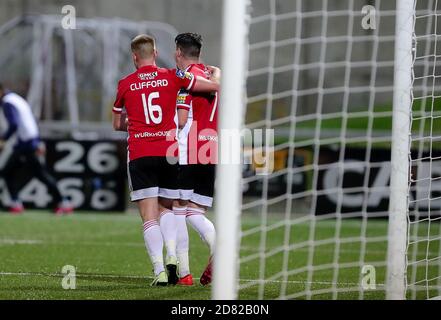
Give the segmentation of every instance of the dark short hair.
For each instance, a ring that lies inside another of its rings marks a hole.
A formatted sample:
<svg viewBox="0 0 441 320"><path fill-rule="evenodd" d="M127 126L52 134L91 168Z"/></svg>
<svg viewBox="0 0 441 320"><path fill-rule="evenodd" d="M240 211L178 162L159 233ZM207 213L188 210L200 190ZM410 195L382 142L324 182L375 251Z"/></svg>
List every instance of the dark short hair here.
<svg viewBox="0 0 441 320"><path fill-rule="evenodd" d="M202 36L198 34L194 33L180 33L175 39L176 46L180 49L185 57L192 58L199 58L201 53L202 44L203 44Z"/></svg>

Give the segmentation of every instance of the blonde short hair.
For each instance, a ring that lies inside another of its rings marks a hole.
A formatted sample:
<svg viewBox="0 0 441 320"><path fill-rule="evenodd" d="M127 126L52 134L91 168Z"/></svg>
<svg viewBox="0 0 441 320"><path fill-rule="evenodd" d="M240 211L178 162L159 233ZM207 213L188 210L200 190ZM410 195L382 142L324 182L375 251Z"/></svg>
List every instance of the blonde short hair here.
<svg viewBox="0 0 441 320"><path fill-rule="evenodd" d="M155 40L153 37L145 34L143 34L136 36L131 42L131 49L133 53L137 55L140 59L148 59L152 57L154 53L156 47Z"/></svg>

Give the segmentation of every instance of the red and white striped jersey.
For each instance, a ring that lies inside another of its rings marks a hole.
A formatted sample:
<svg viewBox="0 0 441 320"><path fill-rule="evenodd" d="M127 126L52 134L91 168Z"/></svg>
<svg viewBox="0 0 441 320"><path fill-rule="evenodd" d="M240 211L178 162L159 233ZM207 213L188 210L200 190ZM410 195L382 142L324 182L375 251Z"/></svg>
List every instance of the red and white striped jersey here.
<svg viewBox="0 0 441 320"><path fill-rule="evenodd" d="M217 122L218 92L214 93L196 93L182 88L178 93L176 105L177 109L184 109L189 111L189 119L186 126L182 129L179 135L179 157L180 164L216 164L218 160L218 127ZM186 71L196 76L200 76L208 79L208 72L204 64L193 64L188 67Z"/></svg>

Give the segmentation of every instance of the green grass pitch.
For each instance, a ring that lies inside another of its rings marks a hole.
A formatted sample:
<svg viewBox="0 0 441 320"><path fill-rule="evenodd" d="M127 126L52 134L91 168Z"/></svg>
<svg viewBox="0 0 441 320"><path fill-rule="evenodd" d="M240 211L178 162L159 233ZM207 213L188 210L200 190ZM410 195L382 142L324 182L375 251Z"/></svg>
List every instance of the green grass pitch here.
<svg viewBox="0 0 441 320"><path fill-rule="evenodd" d="M70 216L56 217L44 211L31 211L21 216L11 216L5 213L0 213L0 299L210 299L211 288L198 285L191 287L150 287L152 272L143 242L139 217L134 214L106 214L80 213ZM277 298L283 288L288 295L302 292L309 284L312 291L333 288L338 290L338 299L359 299L360 267L353 267L349 264L360 260L361 241L342 242L338 247L338 261L342 266L336 279L332 268L316 269L310 279L306 270L302 270L310 260L316 267L334 263L336 244L325 241L335 237L335 220L316 222L314 238L317 242L311 259L309 248L301 245L310 238L310 223L302 223L291 226L289 243L297 246L287 257L280 249L284 244L287 227L282 225L263 234L258 232L244 237L241 244L241 255L244 260L240 273L240 299ZM198 279L207 262L208 250L195 232L190 230L190 262L193 275ZM386 257L386 242L379 241L366 244L365 264L384 262ZM376 290L364 291L364 299L384 299L384 266L378 265L376 269ZM339 238L359 237L362 227L360 219L349 219L342 222ZM384 237L387 233L387 220L378 219L369 221L365 230L368 237ZM61 285L63 275L61 271L64 265L76 266L76 290L64 290ZM424 258L426 253L435 254L439 252L439 242L432 244L421 242L417 258ZM242 220L243 231L261 225L258 218L244 216ZM289 270L295 269L300 271L285 278L279 273L286 263ZM318 299L332 299L332 294L324 292L311 297ZM262 274L267 281L263 284L255 282ZM259 247L264 245L266 256L259 255ZM421 235L427 234L428 226L421 226ZM435 224L432 231L434 235L439 231L439 224Z"/></svg>

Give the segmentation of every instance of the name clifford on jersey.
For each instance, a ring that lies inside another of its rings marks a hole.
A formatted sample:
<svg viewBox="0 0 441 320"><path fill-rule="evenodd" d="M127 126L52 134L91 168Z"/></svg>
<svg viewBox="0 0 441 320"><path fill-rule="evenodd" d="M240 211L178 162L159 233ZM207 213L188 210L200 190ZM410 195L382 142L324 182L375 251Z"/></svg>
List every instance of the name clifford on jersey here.
<svg viewBox="0 0 441 320"><path fill-rule="evenodd" d="M168 80L164 79L158 79L160 80L146 81L147 82L132 83L130 86L130 90L133 91L141 90L150 88L167 87L169 83L168 84Z"/></svg>

